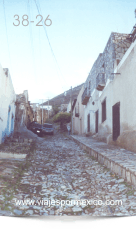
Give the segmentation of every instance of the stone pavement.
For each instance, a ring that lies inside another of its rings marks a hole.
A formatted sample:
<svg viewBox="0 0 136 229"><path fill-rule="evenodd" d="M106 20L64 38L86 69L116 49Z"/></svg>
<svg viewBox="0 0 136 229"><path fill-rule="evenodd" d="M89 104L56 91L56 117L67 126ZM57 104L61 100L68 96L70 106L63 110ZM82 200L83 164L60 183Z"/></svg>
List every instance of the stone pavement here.
<svg viewBox="0 0 136 229"><path fill-rule="evenodd" d="M136 194L135 187L125 182L124 179L121 179L104 166L100 164L84 150L79 147L75 142L63 134L57 134L53 136L47 136L43 138L37 138L35 143L31 143L28 155L25 159L19 161L17 160L6 160L0 159L1 167L9 170L0 175L0 215L15 216L37 216L42 215L47 216L56 215L61 216L65 215L69 216L73 215L90 216L119 216L136 215ZM106 200L111 201L109 206L105 204ZM117 200L122 201L122 205L116 203ZM95 200L94 202L90 204L90 200ZM51 205L49 207L49 201L52 201ZM81 201L80 204L77 204L79 200ZM104 204L98 204L99 201Z"/></svg>
<svg viewBox="0 0 136 229"><path fill-rule="evenodd" d="M90 137L85 137L74 135L70 137L92 156L99 162L102 164L103 164L113 172L118 175L124 179L128 182L136 186L136 153L111 145L107 145L106 143L98 141Z"/></svg>

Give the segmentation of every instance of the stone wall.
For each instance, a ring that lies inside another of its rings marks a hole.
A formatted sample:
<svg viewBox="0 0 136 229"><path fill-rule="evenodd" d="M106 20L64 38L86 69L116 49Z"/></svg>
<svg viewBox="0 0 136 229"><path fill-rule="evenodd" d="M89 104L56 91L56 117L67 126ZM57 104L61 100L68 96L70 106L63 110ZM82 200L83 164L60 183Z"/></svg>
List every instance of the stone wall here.
<svg viewBox="0 0 136 229"><path fill-rule="evenodd" d="M16 105L15 122L15 132L20 132L20 128L23 127L28 127L30 122L34 121L33 120L33 111L30 105L30 102L28 100L28 91L25 91L21 94L16 95Z"/></svg>
<svg viewBox="0 0 136 229"><path fill-rule="evenodd" d="M114 70L124 55L127 50L130 46L132 42L132 39L130 35L126 34L115 33L111 33L111 35L108 41L103 53L100 53L91 70L85 83L85 88L87 87L90 92L90 96L92 93L97 85L96 81L98 74L104 74L105 79L105 85L108 79L113 81L114 77Z"/></svg>

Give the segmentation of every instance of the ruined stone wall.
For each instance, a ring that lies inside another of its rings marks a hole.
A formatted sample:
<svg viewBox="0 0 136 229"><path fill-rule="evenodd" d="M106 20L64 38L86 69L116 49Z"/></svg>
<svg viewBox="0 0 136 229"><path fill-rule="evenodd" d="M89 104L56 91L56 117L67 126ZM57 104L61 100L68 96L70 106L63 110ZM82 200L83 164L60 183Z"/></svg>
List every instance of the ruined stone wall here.
<svg viewBox="0 0 136 229"><path fill-rule="evenodd" d="M130 35L126 34L120 35L122 34L114 33L113 41L114 51L115 59L119 60L119 63L130 46L132 42L132 39Z"/></svg>
<svg viewBox="0 0 136 229"><path fill-rule="evenodd" d="M30 105L30 102L28 100L28 92L26 91L24 91L24 93L17 95L16 96L16 105L15 122L15 132L20 132L20 130L21 128L26 126L27 128L29 125L29 123L33 121L33 111Z"/></svg>
<svg viewBox="0 0 136 229"><path fill-rule="evenodd" d="M114 78L114 70L119 62L120 62L125 53L130 46L132 42L132 39L130 35L126 34L115 33L111 33L111 35L107 43L103 53L100 53L91 70L85 83L85 88L87 87L89 92L89 81L90 83L90 96L96 87L96 79L99 73L103 73L105 83L106 85L107 80L113 80Z"/></svg>
<svg viewBox="0 0 136 229"><path fill-rule="evenodd" d="M27 104L27 128L29 125L33 120L33 110L31 106L30 105L30 101L28 101Z"/></svg>
<svg viewBox="0 0 136 229"><path fill-rule="evenodd" d="M24 126L26 126L26 105L25 96L22 94L18 94L20 95L16 95L16 106L15 121L15 132L19 132L21 127Z"/></svg>

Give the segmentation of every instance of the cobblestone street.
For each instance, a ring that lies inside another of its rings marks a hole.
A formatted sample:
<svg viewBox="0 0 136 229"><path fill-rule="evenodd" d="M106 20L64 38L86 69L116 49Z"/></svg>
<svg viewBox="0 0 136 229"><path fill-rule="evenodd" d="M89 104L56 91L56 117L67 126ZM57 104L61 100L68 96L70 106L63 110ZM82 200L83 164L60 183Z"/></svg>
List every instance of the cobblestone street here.
<svg viewBox="0 0 136 229"><path fill-rule="evenodd" d="M56 134L53 136L46 136L42 138L38 137L35 143L27 143L25 146L25 151L23 151L23 144L21 149L23 153L26 152L27 156L26 159L0 159L1 166L0 181L0 215L20 216L57 215L80 215L103 216L119 216L136 215L136 194L134 186L127 183L121 178L118 177L103 165L101 165L84 151L73 141L69 139L67 135L63 134ZM113 200L111 201L121 200L123 205L100 205L92 204L76 205L72 204L62 205L57 204L49 206L43 201L51 200L49 201L62 200L66 201L85 200L101 200L104 204L106 200ZM17 201L25 200L34 200L34 204L24 204L17 205Z"/></svg>

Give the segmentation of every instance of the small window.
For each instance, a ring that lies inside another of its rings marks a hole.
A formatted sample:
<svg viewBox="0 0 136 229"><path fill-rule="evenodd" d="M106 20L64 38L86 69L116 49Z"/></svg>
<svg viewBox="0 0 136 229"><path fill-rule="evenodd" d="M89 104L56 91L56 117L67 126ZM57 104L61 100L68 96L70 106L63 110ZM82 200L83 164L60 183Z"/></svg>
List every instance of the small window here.
<svg viewBox="0 0 136 229"><path fill-rule="evenodd" d="M89 91L91 88L91 81L89 81Z"/></svg>
<svg viewBox="0 0 136 229"><path fill-rule="evenodd" d="M106 98L102 103L102 121L103 123L106 119Z"/></svg>
<svg viewBox="0 0 136 229"><path fill-rule="evenodd" d="M121 60L117 59L117 65L121 62L119 61Z"/></svg>
<svg viewBox="0 0 136 229"><path fill-rule="evenodd" d="M102 68L105 68L105 63L103 63Z"/></svg>

